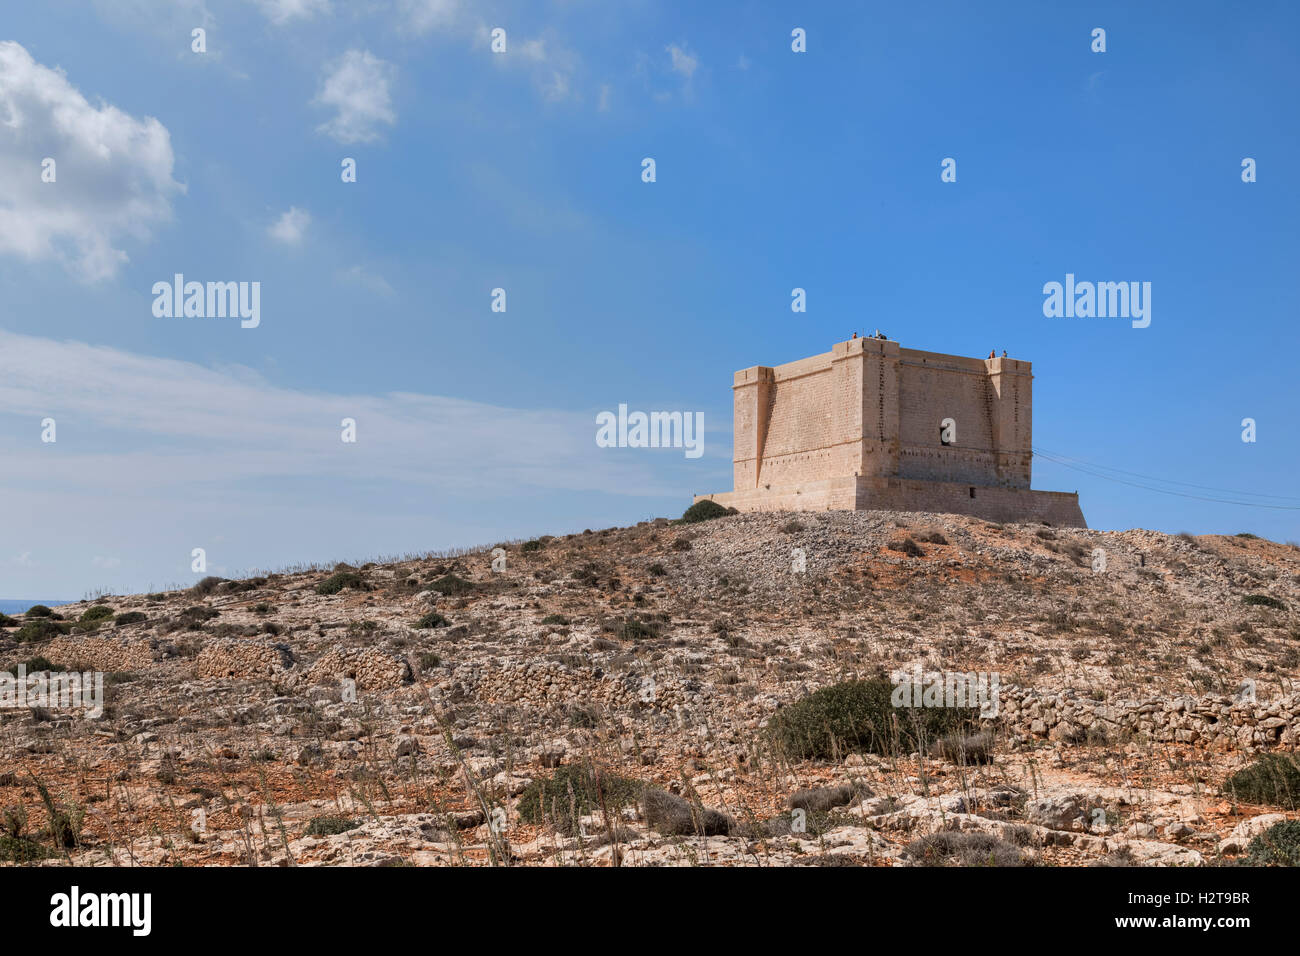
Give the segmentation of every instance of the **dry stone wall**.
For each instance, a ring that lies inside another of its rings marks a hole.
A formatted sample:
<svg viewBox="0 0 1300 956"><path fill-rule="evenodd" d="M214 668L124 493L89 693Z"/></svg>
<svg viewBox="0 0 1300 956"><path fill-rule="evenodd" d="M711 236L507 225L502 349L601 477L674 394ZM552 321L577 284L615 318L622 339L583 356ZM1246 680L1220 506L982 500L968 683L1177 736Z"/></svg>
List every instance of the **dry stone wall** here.
<svg viewBox="0 0 1300 956"><path fill-rule="evenodd" d="M1300 693L1267 700L1237 700L1223 696L1160 698L1126 701L1099 701L1067 693L1047 693L1003 686L1000 690L1000 722L1015 734L1064 742L1082 742L1091 739L1115 741L1135 737L1161 742L1183 743L1219 750L1243 750L1296 749L1300 742Z"/></svg>

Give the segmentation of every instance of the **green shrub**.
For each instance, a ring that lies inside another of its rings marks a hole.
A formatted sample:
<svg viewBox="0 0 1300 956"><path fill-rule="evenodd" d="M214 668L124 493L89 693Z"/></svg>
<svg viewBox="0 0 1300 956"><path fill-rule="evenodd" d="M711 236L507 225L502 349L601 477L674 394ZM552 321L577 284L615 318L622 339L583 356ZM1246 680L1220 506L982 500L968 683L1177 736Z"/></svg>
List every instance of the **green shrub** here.
<svg viewBox="0 0 1300 956"><path fill-rule="evenodd" d="M447 573L430 584L431 589L448 596L464 595L473 591L475 587L473 583L452 573Z"/></svg>
<svg viewBox="0 0 1300 956"><path fill-rule="evenodd" d="M535 779L522 793L517 808L520 818L527 823L550 822L560 833L576 832L576 818L590 813L602 806L614 817L624 807L632 805L639 799L644 787L641 782L613 774L587 764L563 766L555 770L551 777Z"/></svg>
<svg viewBox="0 0 1300 956"><path fill-rule="evenodd" d="M1263 606L1279 610L1286 610L1285 604L1280 600L1268 595L1258 594L1247 595L1243 599L1243 604L1254 606Z"/></svg>
<svg viewBox="0 0 1300 956"><path fill-rule="evenodd" d="M858 784L843 784L838 786L820 787L795 791L786 801L786 807L790 809L800 809L810 812L825 813L837 807L848 805L861 795L869 796L870 792L865 786Z"/></svg>
<svg viewBox="0 0 1300 956"><path fill-rule="evenodd" d="M427 670L440 666L441 662L440 656L434 652L426 651L420 653L418 660L421 669Z"/></svg>
<svg viewBox="0 0 1300 956"><path fill-rule="evenodd" d="M887 547L891 550L903 553L909 556L916 557L924 556L924 552L910 536L900 542L896 541L888 544Z"/></svg>
<svg viewBox="0 0 1300 956"><path fill-rule="evenodd" d="M267 582L267 578L263 577L257 577L239 581L226 581L224 584L224 590L237 593L256 590L264 586Z"/></svg>
<svg viewBox="0 0 1300 956"><path fill-rule="evenodd" d="M736 823L722 812L694 805L687 799L656 787L647 787L644 791L642 801L643 814L648 826L661 834L670 836L713 835L728 835Z"/></svg>
<svg viewBox="0 0 1300 956"><path fill-rule="evenodd" d="M147 615L139 611L130 611L118 615L115 620L115 623L120 626L142 623L148 620Z"/></svg>
<svg viewBox="0 0 1300 956"><path fill-rule="evenodd" d="M657 562L650 565L647 570L650 575L654 577L661 577L666 575L667 571L665 567L662 563Z"/></svg>
<svg viewBox="0 0 1300 956"><path fill-rule="evenodd" d="M849 752L869 752L882 754L920 750L947 734L971 730L977 725L978 708L916 707L894 707L892 700L895 685L888 678L879 677L868 680L848 681L820 689L781 711L770 722L773 743L788 757L796 759L833 759ZM920 688L914 688L913 700L920 695Z"/></svg>
<svg viewBox="0 0 1300 956"><path fill-rule="evenodd" d="M439 628L448 626L450 623L446 617L437 611L431 611L420 618L417 623L417 628Z"/></svg>
<svg viewBox="0 0 1300 956"><path fill-rule="evenodd" d="M37 782L36 787L39 795L46 809L48 817L48 832L56 847L67 849L75 848L79 844L81 827L85 812L75 803L69 806L56 802L49 793L48 789L43 783Z"/></svg>
<svg viewBox="0 0 1300 956"><path fill-rule="evenodd" d="M340 571L332 574L317 585L315 589L319 595L333 595L346 588L360 590L366 590L366 583L360 575L352 571Z"/></svg>
<svg viewBox="0 0 1300 956"><path fill-rule="evenodd" d="M22 622L15 618L0 612L0 628L19 627Z"/></svg>
<svg viewBox="0 0 1300 956"><path fill-rule="evenodd" d="M52 851L31 838L0 835L0 862L25 863L46 859L55 855Z"/></svg>
<svg viewBox="0 0 1300 956"><path fill-rule="evenodd" d="M519 549L523 552L533 552L540 551L543 546L541 541L535 539L524 542Z"/></svg>
<svg viewBox="0 0 1300 956"><path fill-rule="evenodd" d="M960 733L946 734L934 743L931 749L932 754L953 763L965 766L970 765L991 763L994 755L994 738L992 733L984 731L975 734Z"/></svg>
<svg viewBox="0 0 1300 956"><path fill-rule="evenodd" d="M1252 764L1226 778L1221 788L1223 795L1246 803L1272 805L1294 810L1300 807L1300 765L1295 757L1285 754L1274 753L1261 755Z"/></svg>
<svg viewBox="0 0 1300 956"><path fill-rule="evenodd" d="M566 626L570 624L570 619L560 614L550 614L541 619L540 624L550 626Z"/></svg>
<svg viewBox="0 0 1300 956"><path fill-rule="evenodd" d="M597 709L579 704L573 704L568 707L566 715L570 726L579 729L593 729L599 726L601 722L601 716Z"/></svg>
<svg viewBox="0 0 1300 956"><path fill-rule="evenodd" d="M31 606L25 613L26 618L46 617L44 618L54 617L55 613L47 606L39 604Z"/></svg>
<svg viewBox="0 0 1300 956"><path fill-rule="evenodd" d="M179 621L184 625L193 627L219 616L220 612L216 609L203 606L193 606L183 610L178 616Z"/></svg>
<svg viewBox="0 0 1300 956"><path fill-rule="evenodd" d="M25 622L18 630L12 632L11 636L20 643L44 640L71 632L71 625L66 623L39 617Z"/></svg>
<svg viewBox="0 0 1300 956"><path fill-rule="evenodd" d="M703 499L689 507L683 514L680 521L684 523L694 523L738 513L735 508L729 509L709 499Z"/></svg>
<svg viewBox="0 0 1300 956"><path fill-rule="evenodd" d="M657 638L661 635L657 625L634 617L630 617L620 621L605 622L602 626L602 631L612 634L621 640L628 640L633 641Z"/></svg>
<svg viewBox="0 0 1300 956"><path fill-rule="evenodd" d="M1287 820L1272 825L1269 829L1258 835L1248 845L1246 854L1241 862L1246 865L1262 866L1269 865L1293 867L1300 866L1300 820Z"/></svg>
<svg viewBox="0 0 1300 956"><path fill-rule="evenodd" d="M305 834L309 836L323 836L339 834L358 828L362 823L351 819L339 816L325 815L312 819L306 829Z"/></svg>
<svg viewBox="0 0 1300 956"><path fill-rule="evenodd" d="M87 609L78 619L82 622L98 622L114 618L114 612L112 608L106 605L98 604Z"/></svg>
<svg viewBox="0 0 1300 956"><path fill-rule="evenodd" d="M55 664L43 656L38 655L21 662L28 674L46 671L67 671L66 666ZM18 664L16 665L8 671L16 676Z"/></svg>
<svg viewBox="0 0 1300 956"><path fill-rule="evenodd" d="M206 576L194 585L191 589L192 593L202 596L208 595L220 585L225 583L226 579L216 576Z"/></svg>
<svg viewBox="0 0 1300 956"><path fill-rule="evenodd" d="M965 831L944 830L931 834L914 841L905 848L904 853L920 865L929 866L941 865L1016 867L1024 865L1021 849L988 833Z"/></svg>

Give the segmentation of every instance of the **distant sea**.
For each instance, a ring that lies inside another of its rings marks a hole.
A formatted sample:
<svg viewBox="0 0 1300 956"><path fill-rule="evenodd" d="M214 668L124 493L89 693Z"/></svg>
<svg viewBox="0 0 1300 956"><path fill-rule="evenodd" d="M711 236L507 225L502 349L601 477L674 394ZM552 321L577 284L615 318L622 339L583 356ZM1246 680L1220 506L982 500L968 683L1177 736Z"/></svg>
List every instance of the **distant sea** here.
<svg viewBox="0 0 1300 956"><path fill-rule="evenodd" d="M0 613L13 614L21 614L34 605L42 604L51 607L74 602L63 599L55 600L41 600L37 599L23 600L0 599Z"/></svg>

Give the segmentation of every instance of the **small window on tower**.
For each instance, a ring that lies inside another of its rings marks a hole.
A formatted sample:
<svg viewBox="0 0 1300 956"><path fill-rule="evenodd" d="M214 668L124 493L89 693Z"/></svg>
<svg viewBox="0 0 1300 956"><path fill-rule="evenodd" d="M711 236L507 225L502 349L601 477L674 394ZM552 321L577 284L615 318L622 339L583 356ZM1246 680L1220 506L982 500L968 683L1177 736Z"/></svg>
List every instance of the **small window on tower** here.
<svg viewBox="0 0 1300 956"><path fill-rule="evenodd" d="M975 489L973 486L969 488L969 495L973 500L976 496Z"/></svg>

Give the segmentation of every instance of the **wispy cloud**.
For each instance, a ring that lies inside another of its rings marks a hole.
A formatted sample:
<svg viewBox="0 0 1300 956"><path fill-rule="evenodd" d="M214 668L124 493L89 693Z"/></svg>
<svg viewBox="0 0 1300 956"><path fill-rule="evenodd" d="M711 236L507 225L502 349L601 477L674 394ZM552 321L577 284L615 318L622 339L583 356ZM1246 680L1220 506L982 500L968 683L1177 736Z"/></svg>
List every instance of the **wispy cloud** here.
<svg viewBox="0 0 1300 956"><path fill-rule="evenodd" d="M685 41L666 44L661 54L653 55L640 51L635 58L634 70L644 84L647 92L658 102L669 102L679 97L684 100L689 100L693 97L695 79L701 68L701 59Z"/></svg>
<svg viewBox="0 0 1300 956"><path fill-rule="evenodd" d="M500 406L408 391L376 395L309 392L276 386L246 367L214 368L191 362L145 356L108 347L0 332L0 408L13 415L76 422L81 446L61 427L57 447L18 439L14 428L0 444L10 475L29 477L39 488L60 487L101 501L116 489L138 492L151 488L181 498L190 486L220 474L223 487L234 490L242 482L288 477L400 482L476 495L511 493L527 488L601 491L621 495L668 495L680 492L654 476L651 457L622 454L595 446L595 414ZM345 417L357 421L357 443L342 442L340 423Z"/></svg>
<svg viewBox="0 0 1300 956"><path fill-rule="evenodd" d="M393 296L395 291L389 282L382 276L365 269L359 265L354 265L338 273L337 277L339 281L349 284L360 286L374 293L387 297Z"/></svg>
<svg viewBox="0 0 1300 956"><path fill-rule="evenodd" d="M299 19L311 19L318 15L330 13L330 0L256 0L257 5L271 22L280 25Z"/></svg>
<svg viewBox="0 0 1300 956"><path fill-rule="evenodd" d="M691 80L698 66L698 58L686 50L683 46L676 44L671 44L665 49L669 53L671 64L671 69L675 72L684 77L687 82Z"/></svg>
<svg viewBox="0 0 1300 956"><path fill-rule="evenodd" d="M581 60L575 50L565 44L559 34L552 30L532 37L509 35L505 53L491 55L492 63L500 68L517 70L526 75L535 89L544 99L556 102L578 97L575 83ZM475 46L484 51L490 50L492 25L480 21L475 30Z"/></svg>
<svg viewBox="0 0 1300 956"><path fill-rule="evenodd" d="M699 57L689 49L685 43L673 43L665 47L669 57L669 68L671 73L681 78L680 92L683 98L689 100L693 95L693 86L695 74L700 65Z"/></svg>
<svg viewBox="0 0 1300 956"><path fill-rule="evenodd" d="M403 26L419 34L423 34L452 27L460 20L462 10L460 0L398 0L398 10Z"/></svg>
<svg viewBox="0 0 1300 956"><path fill-rule="evenodd" d="M379 127L395 125L396 114L392 106L390 88L395 78L397 68L367 51L351 49L327 68L314 104L334 109L337 115L318 127L318 131L323 132L342 143L372 142L380 138Z"/></svg>
<svg viewBox="0 0 1300 956"><path fill-rule="evenodd" d="M564 36L558 31L547 30L533 36L525 36L511 26L519 18L506 15L489 23L480 9L458 0L399 0L397 6L399 30L418 36L437 34L463 42L489 56L491 65L499 69L517 70L524 75L542 98L554 102L578 99L577 76L582 61L576 51L564 42ZM507 30L506 50L502 53L491 53L492 31L497 28Z"/></svg>
<svg viewBox="0 0 1300 956"><path fill-rule="evenodd" d="M279 217L277 221L269 227L268 234L274 239L285 244L294 245L300 244L307 228L311 221L310 213L297 207L292 207Z"/></svg>

